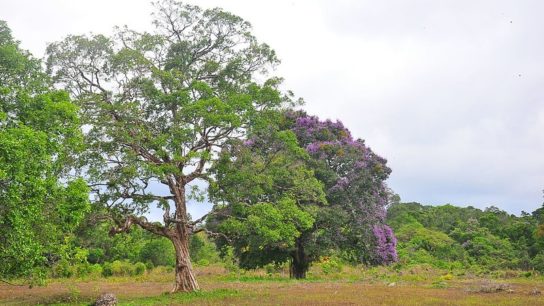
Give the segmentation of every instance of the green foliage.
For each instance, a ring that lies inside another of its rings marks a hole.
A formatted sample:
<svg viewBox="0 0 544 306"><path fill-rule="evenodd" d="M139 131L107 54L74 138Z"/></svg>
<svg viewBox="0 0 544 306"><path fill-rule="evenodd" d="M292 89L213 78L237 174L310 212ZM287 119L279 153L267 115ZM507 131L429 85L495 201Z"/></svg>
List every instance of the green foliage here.
<svg viewBox="0 0 544 306"><path fill-rule="evenodd" d="M456 207L451 205L437 206L423 206L417 203L397 203L388 209L388 223L392 225L399 241L398 250L400 261L404 264L416 264L427 263L436 267L453 269L461 267L485 271L504 269L528 269L533 268L538 270L540 257L538 230L538 212L531 215L523 213L519 218L493 207L488 208L483 211L472 207Z"/></svg>
<svg viewBox="0 0 544 306"><path fill-rule="evenodd" d="M134 263L133 271L133 275L141 275L145 273L146 271L146 265L144 264L145 263L139 262L135 264Z"/></svg>
<svg viewBox="0 0 544 306"><path fill-rule="evenodd" d="M216 245L210 241L203 233L199 233L191 236L190 245L190 253L191 259L195 261L197 265L203 266L207 266L211 263L215 263L219 261L219 253L216 248Z"/></svg>
<svg viewBox="0 0 544 306"><path fill-rule="evenodd" d="M89 253L87 259L88 262L94 264L100 263L104 262L105 258L105 253L103 249L99 248L92 248L88 249Z"/></svg>
<svg viewBox="0 0 544 306"><path fill-rule="evenodd" d="M541 253L537 255L532 259L531 264L535 270L540 271L538 272L544 273L544 253Z"/></svg>
<svg viewBox="0 0 544 306"><path fill-rule="evenodd" d="M150 262L154 266L174 266L175 262L174 248L172 242L165 238L160 238L151 240L144 245L141 250L139 258L143 262Z"/></svg>
<svg viewBox="0 0 544 306"><path fill-rule="evenodd" d="M441 232L424 228L421 224L416 221L405 225L395 232L399 243L398 248L401 262L414 264L417 263L428 263L443 266L439 261L446 262L457 261L464 262L466 255L465 250L453 239Z"/></svg>
<svg viewBox="0 0 544 306"><path fill-rule="evenodd" d="M98 265L92 265L90 273L95 274L100 270L96 267L101 267L101 272L103 277L118 276L136 276L144 274L147 270L146 264L139 262L132 264L127 261L117 260L113 262L105 262L102 266Z"/></svg>
<svg viewBox="0 0 544 306"><path fill-rule="evenodd" d="M289 198L284 198L275 203L258 203L248 207L238 207L242 214L246 219L243 223L233 218L226 220L222 225L220 229L229 235L239 235L247 238L248 247L254 250L261 250L271 245L273 246L277 245L286 248L293 248L295 241L300 235L302 230L309 229L313 223L313 219L310 214L299 209L294 200Z"/></svg>
<svg viewBox="0 0 544 306"><path fill-rule="evenodd" d="M239 260L240 266L246 268L262 267L267 264L286 262L296 247L296 240L315 223L316 205L322 205L326 203L322 185L305 165L308 156L303 149L299 148L293 133L289 131L274 132L272 125L265 131L253 131L252 136L267 146L252 146L236 141L223 151L218 162L212 170L217 178L217 183L210 184L211 199L228 205L216 205L213 219L208 222L208 228L222 233L231 238L234 254ZM219 245L226 242L218 239Z"/></svg>
<svg viewBox="0 0 544 306"><path fill-rule="evenodd" d="M34 282L40 282L46 274L46 269L56 261L68 256L71 234L89 210L88 187L82 179L68 175L73 168L73 157L78 153L82 146L79 120L77 114L78 109L70 101L67 93L54 89L41 69L41 63L19 48L18 44L11 36L10 31L5 22L0 22L0 263L0 278L24 277Z"/></svg>
<svg viewBox="0 0 544 306"><path fill-rule="evenodd" d="M142 261L140 255L141 250L145 244L155 239L157 237L139 228L135 227L128 232L113 236L109 236L109 231L114 224L106 223L94 224L90 222L83 222L76 232L77 235L74 244L89 251L87 261L91 263L102 263L106 261L111 262L117 260L128 260L132 262Z"/></svg>
<svg viewBox="0 0 544 306"><path fill-rule="evenodd" d="M341 273L342 271L342 266L343 266L340 260L335 258L328 258L328 259L324 261L319 265L322 271L325 275L337 273Z"/></svg>
<svg viewBox="0 0 544 306"><path fill-rule="evenodd" d="M130 276L134 274L134 270L133 266L130 262L117 260L111 263L111 272L112 276Z"/></svg>

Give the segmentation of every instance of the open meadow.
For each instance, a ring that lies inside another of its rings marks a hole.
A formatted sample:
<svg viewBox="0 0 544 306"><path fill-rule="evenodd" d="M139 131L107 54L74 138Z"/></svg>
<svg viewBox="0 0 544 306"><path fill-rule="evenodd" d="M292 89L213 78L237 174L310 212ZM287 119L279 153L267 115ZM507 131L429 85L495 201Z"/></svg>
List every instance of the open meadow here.
<svg viewBox="0 0 544 306"><path fill-rule="evenodd" d="M198 305L544 305L544 297L538 293L544 290L544 279L540 276L525 276L514 271L508 271L487 275L478 276L469 274L461 275L420 266L398 271L381 267L369 269L353 267L344 267L342 272L324 274L319 265L311 269L307 280L290 280L284 271L267 274L264 270L251 271L227 272L222 266L197 267L197 273L202 290L194 293L182 293L170 294L173 273L160 267L139 277L118 277L87 279L61 279L51 280L45 287L15 287L4 284L0 286L0 305L91 305L101 293L114 293L117 297L120 305L181 305L185 304Z"/></svg>

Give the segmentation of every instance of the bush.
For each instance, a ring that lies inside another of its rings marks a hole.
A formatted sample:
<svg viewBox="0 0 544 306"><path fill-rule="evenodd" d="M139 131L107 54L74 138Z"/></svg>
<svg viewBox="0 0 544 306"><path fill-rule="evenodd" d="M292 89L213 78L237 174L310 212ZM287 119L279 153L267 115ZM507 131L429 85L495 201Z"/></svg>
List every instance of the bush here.
<svg viewBox="0 0 544 306"><path fill-rule="evenodd" d="M230 246L226 246L223 250L223 254L224 254L222 259L224 266L224 268L228 271L232 273L236 273L240 272L240 268L237 263L236 258L234 254L234 248Z"/></svg>
<svg viewBox="0 0 544 306"><path fill-rule="evenodd" d="M102 275L105 277L113 276L112 264L108 262L105 262L102 267Z"/></svg>
<svg viewBox="0 0 544 306"><path fill-rule="evenodd" d="M133 266L129 262L116 260L111 265L111 271L113 276L129 276L133 274Z"/></svg>
<svg viewBox="0 0 544 306"><path fill-rule="evenodd" d="M338 260L334 259L331 258L326 261L324 261L321 265L322 272L325 274L339 273L342 272L342 265Z"/></svg>
<svg viewBox="0 0 544 306"><path fill-rule="evenodd" d="M171 273L175 270L174 269L172 266L157 266L159 267L155 267L153 271L155 272L153 273L160 274L167 273Z"/></svg>
<svg viewBox="0 0 544 306"><path fill-rule="evenodd" d="M205 260L209 263L215 263L219 261L219 254L214 243L210 242L205 235L201 234L191 236L190 244L190 254L191 258L198 262L198 261Z"/></svg>
<svg viewBox="0 0 544 306"><path fill-rule="evenodd" d="M150 270L154 269L155 266L154 266L153 262L149 261L147 261L145 262L146 270L150 271Z"/></svg>
<svg viewBox="0 0 544 306"><path fill-rule="evenodd" d="M146 269L146 265L144 263L140 262L139 262L135 264L133 268L133 275L143 275L145 273Z"/></svg>
<svg viewBox="0 0 544 306"><path fill-rule="evenodd" d="M61 260L57 262L54 266L52 270L52 277L57 278L67 278L72 276L73 274L73 270L69 263L67 259L61 259Z"/></svg>
<svg viewBox="0 0 544 306"><path fill-rule="evenodd" d="M174 266L175 262L175 253L174 248L172 244L169 240L165 238L161 238L150 241L143 246L140 252L140 260L143 262L151 262L155 266Z"/></svg>
<svg viewBox="0 0 544 306"><path fill-rule="evenodd" d="M89 252L87 256L87 261L92 264L102 263L104 261L105 253L103 249L97 248L92 248L94 249L89 249Z"/></svg>
<svg viewBox="0 0 544 306"><path fill-rule="evenodd" d="M103 267L99 264L93 264L95 265L90 265L89 269L89 273L88 275L93 278L99 278L102 274L103 276Z"/></svg>
<svg viewBox="0 0 544 306"><path fill-rule="evenodd" d="M91 266L88 262L84 262L82 263L76 264L72 267L75 271L75 276L80 277L84 277L89 275L91 271Z"/></svg>
<svg viewBox="0 0 544 306"><path fill-rule="evenodd" d="M537 254L531 261L531 264L534 269L542 273L544 273L544 254L540 253L541 254Z"/></svg>

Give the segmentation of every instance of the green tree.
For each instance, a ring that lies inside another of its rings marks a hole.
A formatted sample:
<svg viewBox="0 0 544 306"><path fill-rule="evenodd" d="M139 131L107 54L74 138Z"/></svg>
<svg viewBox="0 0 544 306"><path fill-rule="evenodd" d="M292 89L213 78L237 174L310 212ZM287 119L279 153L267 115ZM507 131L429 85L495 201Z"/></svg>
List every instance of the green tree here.
<svg viewBox="0 0 544 306"><path fill-rule="evenodd" d="M89 168L88 175L94 189L94 202L105 207L117 224L112 233L125 232L131 225L137 225L157 235L168 238L174 245L176 256L176 271L174 291L191 291L199 289L192 267L189 249L189 235L204 230L200 225L206 218L192 221L188 218L186 202L196 180L212 180L207 170L217 155L217 150L229 139L242 136L248 127L256 122L263 110L276 108L288 99L276 90L280 80L275 78L259 83L254 80L256 75L263 76L267 69L278 63L275 53L265 44L259 43L251 33L251 25L239 17L219 9L202 10L198 7L167 0L156 4L153 24L157 27L154 33L141 33L125 28L120 29L115 36L71 36L48 47L48 69L57 81L70 91L81 107L84 121L89 128L86 139L89 148L86 161ZM150 208L156 206L164 210L163 224L148 222L143 216Z"/></svg>
<svg viewBox="0 0 544 306"><path fill-rule="evenodd" d="M116 260L127 260L132 262L136 262L140 260L140 252L144 245L158 237L138 227L133 228L128 232L121 235L109 235L113 222L106 222L95 224L91 222L94 215L91 213L85 221L81 223L76 233L75 245L89 250L88 262L93 263L112 262Z"/></svg>
<svg viewBox="0 0 544 306"><path fill-rule="evenodd" d="M466 263L467 254L461 245L451 238L445 233L423 227L419 222L413 220L404 224L400 229L395 231L397 237L399 242L399 251L401 263L427 263L437 265L442 265L442 267L449 262L456 261Z"/></svg>
<svg viewBox="0 0 544 306"><path fill-rule="evenodd" d="M291 276L295 278L304 278L310 264L321 256L340 250L345 257L357 262L384 264L396 261L395 238L390 228L384 224L388 192L384 182L390 171L384 159L376 155L359 139L354 139L341 122L323 121L302 112L285 111L278 115L277 120L250 135L244 144L235 146L223 160L228 167L217 168L219 197L211 197L217 203L226 202L227 206L215 214L231 216L219 228L230 228L224 233L233 240L237 257L243 267L255 267L274 262L279 263L289 260ZM320 196L309 197L311 190L319 191ZM267 255L260 255L254 250L264 250ZM307 190L289 195L292 190ZM297 212L308 213L307 217Z"/></svg>
<svg viewBox="0 0 544 306"><path fill-rule="evenodd" d="M252 140L244 142L238 141L234 142L222 152L220 160L213 169L218 181L210 186L211 199L217 204L212 212L214 218L206 225L214 231L223 233L227 241L219 239L219 245L228 243L234 247L234 252L239 261L240 266L244 268L256 268L271 263L280 263L291 261L291 276L298 278L304 278L308 266L298 266L295 270L293 264L304 249L300 242L301 235L313 227L319 207L325 205L326 201L323 186L314 176L314 172L306 166L310 156L298 145L295 134L290 131L279 131L270 126L263 131L258 131L250 136ZM310 259L300 259L299 262L309 266Z"/></svg>
<svg viewBox="0 0 544 306"><path fill-rule="evenodd" d="M46 267L66 254L66 247L64 243L89 209L88 188L83 180L69 176L73 154L81 148L80 128L76 106L71 103L67 93L55 90L41 69L40 62L32 57L29 53L20 49L5 22L0 21L0 263L0 276L4 278L25 277L33 281L40 281L44 277Z"/></svg>

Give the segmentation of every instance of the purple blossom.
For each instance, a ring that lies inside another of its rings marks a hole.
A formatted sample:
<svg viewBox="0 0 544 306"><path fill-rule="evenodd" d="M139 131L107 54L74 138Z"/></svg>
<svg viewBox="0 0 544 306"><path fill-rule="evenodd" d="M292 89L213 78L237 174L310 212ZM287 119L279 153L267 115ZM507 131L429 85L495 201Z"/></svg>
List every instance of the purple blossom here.
<svg viewBox="0 0 544 306"><path fill-rule="evenodd" d="M314 154L318 152L320 148L320 144L318 143L311 143L306 146L307 153L308 151L310 154Z"/></svg>
<svg viewBox="0 0 544 306"><path fill-rule="evenodd" d="M253 146L255 144L255 140L253 139L248 139L246 140L242 143L246 146Z"/></svg>
<svg viewBox="0 0 544 306"><path fill-rule="evenodd" d="M368 248L361 253L366 254L372 254L373 262L386 264L397 260L396 248L396 239L391 229L385 224L386 208L388 201L387 187L385 182L391 171L386 165L387 161L372 151L362 139L354 139L348 129L339 121L326 120L321 122L317 116L310 116L303 112L289 112L286 117L292 122L291 130L295 133L300 144L315 160L322 161L323 166L329 169L327 173L334 173L336 177L328 177L323 181L330 182L326 185L327 195L330 205L336 205L350 214L351 221L358 225L356 229L358 237L364 237L360 243L361 247Z"/></svg>
<svg viewBox="0 0 544 306"><path fill-rule="evenodd" d="M397 242L396 238L393 233L392 229L388 225L382 224L384 225L375 225L373 228L373 233L376 241L375 252L376 260L384 264L389 264L398 260L398 256L396 250L396 246Z"/></svg>

